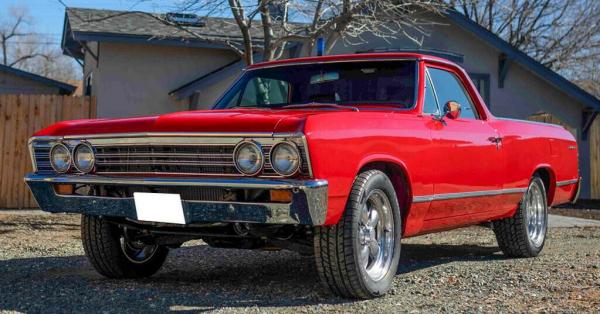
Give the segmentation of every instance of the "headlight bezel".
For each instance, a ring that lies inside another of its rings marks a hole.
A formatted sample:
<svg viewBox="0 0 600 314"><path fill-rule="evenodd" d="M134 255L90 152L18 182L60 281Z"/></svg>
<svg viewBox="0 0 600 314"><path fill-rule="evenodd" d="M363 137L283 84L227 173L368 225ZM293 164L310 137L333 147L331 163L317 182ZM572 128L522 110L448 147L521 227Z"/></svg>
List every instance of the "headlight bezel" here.
<svg viewBox="0 0 600 314"><path fill-rule="evenodd" d="M69 171L73 165L73 157L70 150L69 150L68 146L63 143L55 143L51 148L49 152L50 165L54 171L60 174L63 174L69 172ZM54 158L54 153L57 148L63 148L66 150L66 154L68 157L68 162L66 167L67 168L63 170L57 169L59 168L55 165Z"/></svg>
<svg viewBox="0 0 600 314"><path fill-rule="evenodd" d="M95 165L96 160L95 159L95 152L93 146L87 142L82 142L78 144L77 144L73 150L71 160L72 158L72 164L75 169L80 172L85 174L93 172ZM84 147L88 148L91 154L91 165L90 167L85 169L80 166L77 161L78 160L77 156L78 152L82 147Z"/></svg>
<svg viewBox="0 0 600 314"><path fill-rule="evenodd" d="M288 141L282 141L273 146L270 152L269 158L271 166L275 172L279 175L283 177L289 177L297 175L300 172L302 164L302 156L298 147L295 143ZM297 157L297 164L295 168L292 172L286 173L279 170L281 169L277 169L275 159L276 161L275 155L279 147L284 145L288 145Z"/></svg>
<svg viewBox="0 0 600 314"><path fill-rule="evenodd" d="M233 153L233 160L235 167L242 175L249 176L256 176L260 174L263 170L265 165L265 156L261 144L253 140L245 140L238 143L235 147ZM253 172L248 172L243 170L238 161L238 154L242 148L247 145L249 145L255 148L258 153L257 155L260 157L260 162L258 168Z"/></svg>

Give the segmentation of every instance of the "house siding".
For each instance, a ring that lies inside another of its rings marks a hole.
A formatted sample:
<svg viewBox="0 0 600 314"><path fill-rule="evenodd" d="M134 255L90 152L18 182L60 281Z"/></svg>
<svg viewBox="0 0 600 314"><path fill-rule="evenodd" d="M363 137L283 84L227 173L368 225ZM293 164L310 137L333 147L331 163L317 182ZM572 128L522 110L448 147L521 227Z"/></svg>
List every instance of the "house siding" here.
<svg viewBox="0 0 600 314"><path fill-rule="evenodd" d="M59 88L47 85L42 83L27 79L11 73L0 72L0 94L59 94L60 91Z"/></svg>
<svg viewBox="0 0 600 314"><path fill-rule="evenodd" d="M96 60L86 61L92 68L86 69L86 73L93 72L93 94L97 96L97 117L121 117L159 114L189 109L189 101L179 101L168 95L170 91L200 76L235 60L238 56L233 52L228 50L199 48L190 48L154 45L101 42L100 47L100 66L96 67Z"/></svg>

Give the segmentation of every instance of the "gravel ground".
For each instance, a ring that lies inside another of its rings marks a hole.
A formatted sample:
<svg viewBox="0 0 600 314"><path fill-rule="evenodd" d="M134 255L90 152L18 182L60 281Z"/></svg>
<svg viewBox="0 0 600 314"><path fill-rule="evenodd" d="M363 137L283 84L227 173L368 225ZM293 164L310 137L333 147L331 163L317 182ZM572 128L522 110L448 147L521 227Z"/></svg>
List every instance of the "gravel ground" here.
<svg viewBox="0 0 600 314"><path fill-rule="evenodd" d="M281 312L290 313L323 311L348 313L437 312L573 312L600 313L600 228L559 228L550 230L547 245L542 254L536 259L505 259L498 250L491 230L479 226L403 240L401 267L390 294L380 299L365 301L346 300L331 296L320 287L311 257L302 257L289 251L271 252L213 249L198 241L172 252L164 268L152 278L138 281L121 281L104 279L95 273L83 255L79 232L79 217L67 215L8 215L0 213L0 312L166 312Z"/></svg>

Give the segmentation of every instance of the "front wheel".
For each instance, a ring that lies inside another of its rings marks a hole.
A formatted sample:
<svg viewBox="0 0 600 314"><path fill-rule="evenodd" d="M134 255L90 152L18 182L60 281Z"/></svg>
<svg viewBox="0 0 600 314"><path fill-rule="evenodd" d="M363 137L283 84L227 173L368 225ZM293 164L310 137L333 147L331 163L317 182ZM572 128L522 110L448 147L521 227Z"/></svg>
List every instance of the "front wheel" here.
<svg viewBox="0 0 600 314"><path fill-rule="evenodd" d="M335 226L316 228L314 244L317 269L322 282L334 293L343 297L367 299L383 295L390 289L397 270L400 256L401 224L401 216L398 202L394 188L390 180L383 172L376 170L370 170L362 173L356 178L343 216Z"/></svg>
<svg viewBox="0 0 600 314"><path fill-rule="evenodd" d="M512 257L536 257L541 251L545 243L548 222L547 203L547 197L544 185L542 180L539 176L534 176L531 181L527 190L515 214L511 217L493 222L493 229L497 239L499 246L505 255Z"/></svg>
<svg viewBox="0 0 600 314"><path fill-rule="evenodd" d="M136 238L136 232L116 225L109 222L102 218L96 216L82 215L81 231L85 254L92 265L101 275L110 278L140 278L152 276L161 268L167 256L169 251L167 247L154 244L147 244L142 242Z"/></svg>

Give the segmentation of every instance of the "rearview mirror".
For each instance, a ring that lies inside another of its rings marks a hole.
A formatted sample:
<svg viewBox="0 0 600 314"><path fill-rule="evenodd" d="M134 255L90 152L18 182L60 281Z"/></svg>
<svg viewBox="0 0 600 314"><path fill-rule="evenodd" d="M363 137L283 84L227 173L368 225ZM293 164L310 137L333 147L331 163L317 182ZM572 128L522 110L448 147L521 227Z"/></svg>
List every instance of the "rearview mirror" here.
<svg viewBox="0 0 600 314"><path fill-rule="evenodd" d="M449 101L445 104L444 109L444 116L445 116L451 119L455 119L459 118L461 111L461 105L458 103L454 101Z"/></svg>

